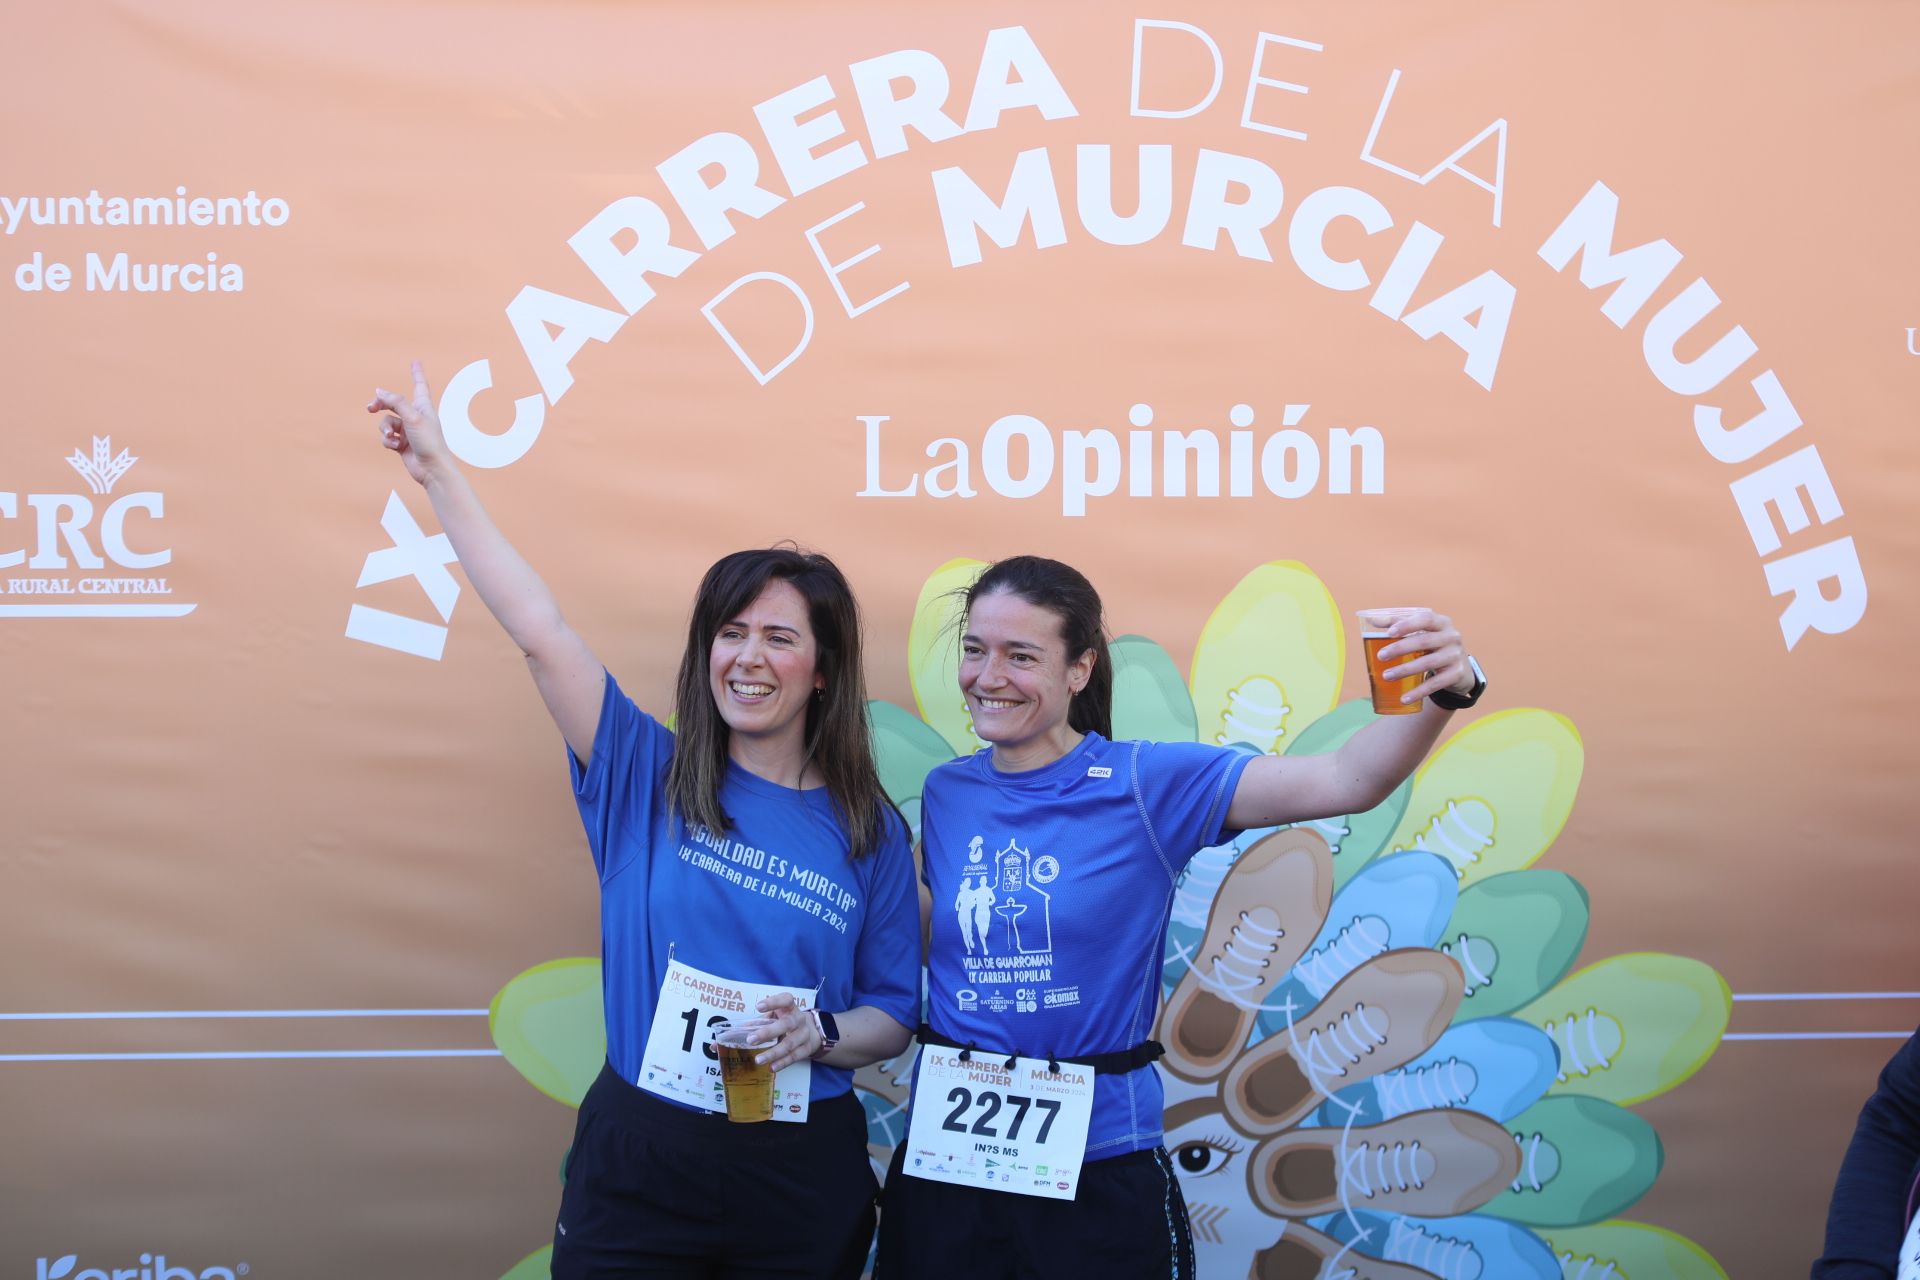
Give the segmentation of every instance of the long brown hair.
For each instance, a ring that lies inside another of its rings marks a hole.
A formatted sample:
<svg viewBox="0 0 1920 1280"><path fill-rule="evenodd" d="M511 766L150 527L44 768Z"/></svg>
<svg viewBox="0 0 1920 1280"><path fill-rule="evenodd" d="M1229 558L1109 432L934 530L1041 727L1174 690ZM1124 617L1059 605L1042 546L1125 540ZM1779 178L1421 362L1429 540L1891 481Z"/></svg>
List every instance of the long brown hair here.
<svg viewBox="0 0 1920 1280"><path fill-rule="evenodd" d="M1068 726L1081 733L1095 732L1111 740L1113 673L1101 600L1089 580L1072 567L1058 561L1034 556L1015 556L991 564L965 592L963 617L970 613L977 598L1004 592L1058 616L1069 664L1091 649L1095 660L1086 686L1070 700Z"/></svg>
<svg viewBox="0 0 1920 1280"><path fill-rule="evenodd" d="M826 685L807 705L804 730L806 761L817 768L839 813L853 860L874 852L882 841L887 801L873 761L861 651L861 623L856 601L844 575L827 557L786 546L735 552L716 562L707 572L695 596L675 693L676 747L667 778L668 803L676 815L720 833L732 826L719 799L728 764L729 730L716 705L709 681L709 657L718 629L745 611L773 579L790 583L806 601L815 644L816 668Z"/></svg>

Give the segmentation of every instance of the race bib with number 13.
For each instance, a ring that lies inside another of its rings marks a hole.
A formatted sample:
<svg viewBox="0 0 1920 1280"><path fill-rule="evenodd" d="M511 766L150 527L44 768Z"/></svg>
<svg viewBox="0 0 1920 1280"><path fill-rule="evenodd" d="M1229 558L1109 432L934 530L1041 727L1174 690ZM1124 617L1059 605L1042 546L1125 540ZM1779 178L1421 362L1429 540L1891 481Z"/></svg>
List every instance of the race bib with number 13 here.
<svg viewBox="0 0 1920 1280"><path fill-rule="evenodd" d="M739 1024L762 1016L755 1009L760 1000L792 988L736 981L706 973L671 959L660 991L636 1085L663 1098L715 1112L725 1112L725 1100L716 1051L710 1041L714 1026L723 1022ZM803 1122L808 1116L812 1062L801 1061L776 1072L773 1082L775 1093L772 1118L777 1121Z"/></svg>

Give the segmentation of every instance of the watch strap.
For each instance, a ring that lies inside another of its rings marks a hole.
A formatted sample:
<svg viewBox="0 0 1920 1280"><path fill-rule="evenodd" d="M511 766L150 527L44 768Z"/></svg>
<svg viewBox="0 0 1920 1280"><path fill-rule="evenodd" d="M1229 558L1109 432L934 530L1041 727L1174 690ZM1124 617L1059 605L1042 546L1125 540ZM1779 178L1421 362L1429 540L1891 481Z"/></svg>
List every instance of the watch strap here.
<svg viewBox="0 0 1920 1280"><path fill-rule="evenodd" d="M1466 658L1468 666L1474 677L1474 683L1469 691L1462 693L1448 689L1439 690L1429 695L1429 699L1437 706L1446 710L1462 710L1474 706L1484 693L1487 684L1484 673L1476 659L1470 655Z"/></svg>

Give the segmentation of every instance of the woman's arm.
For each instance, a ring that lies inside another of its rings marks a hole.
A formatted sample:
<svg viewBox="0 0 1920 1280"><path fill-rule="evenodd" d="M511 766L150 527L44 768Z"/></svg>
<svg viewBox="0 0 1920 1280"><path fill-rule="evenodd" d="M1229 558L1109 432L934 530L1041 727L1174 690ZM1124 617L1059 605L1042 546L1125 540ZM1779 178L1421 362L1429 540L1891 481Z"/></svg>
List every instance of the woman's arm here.
<svg viewBox="0 0 1920 1280"><path fill-rule="evenodd" d="M1248 763L1233 794L1226 825L1244 829L1364 812L1381 803L1424 759L1452 714L1427 700L1417 714L1381 716L1360 730L1336 751L1309 756L1261 756ZM1407 700L1422 699L1443 688L1465 693L1476 683L1460 635L1448 617L1417 609L1398 617L1388 629L1395 640L1380 651L1383 660L1417 655L1385 671L1388 678L1429 672Z"/></svg>
<svg viewBox="0 0 1920 1280"><path fill-rule="evenodd" d="M770 1021L760 1040L771 1047L759 1057L776 1071L797 1062L810 1059L843 1069L854 1069L896 1056L906 1048L913 1034L887 1013L870 1006L860 1006L834 1014L841 1039L832 1052L816 1057L823 1043L812 1012L798 1008L793 995L782 992L760 1002L757 1008Z"/></svg>
<svg viewBox="0 0 1920 1280"><path fill-rule="evenodd" d="M421 363L414 361L412 398L378 388L366 409L382 415L382 443L399 454L410 477L423 486L467 578L486 606L523 652L543 700L571 749L584 766L590 759L604 691L605 668L563 618L547 585L494 525L445 441Z"/></svg>

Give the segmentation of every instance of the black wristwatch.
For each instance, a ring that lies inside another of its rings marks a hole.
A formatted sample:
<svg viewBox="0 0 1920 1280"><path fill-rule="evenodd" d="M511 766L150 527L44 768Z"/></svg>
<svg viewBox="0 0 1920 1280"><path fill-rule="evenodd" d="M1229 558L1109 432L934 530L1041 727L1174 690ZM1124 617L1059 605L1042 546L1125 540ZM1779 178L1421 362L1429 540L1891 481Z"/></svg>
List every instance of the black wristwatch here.
<svg viewBox="0 0 1920 1280"><path fill-rule="evenodd" d="M840 1034L833 1014L816 1008L812 1012L822 1043L812 1057L817 1058L835 1049L840 1041Z"/></svg>
<svg viewBox="0 0 1920 1280"><path fill-rule="evenodd" d="M1480 699L1487 686L1485 675L1477 660L1470 655L1466 658L1468 666L1474 677L1474 682L1470 690L1464 694L1448 689L1437 691L1428 696L1437 707L1452 711L1470 708Z"/></svg>

